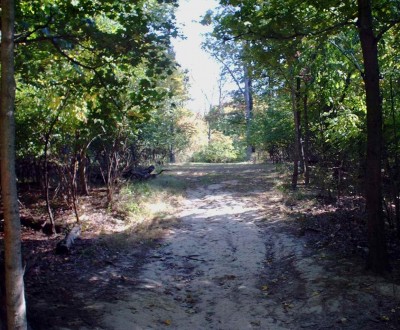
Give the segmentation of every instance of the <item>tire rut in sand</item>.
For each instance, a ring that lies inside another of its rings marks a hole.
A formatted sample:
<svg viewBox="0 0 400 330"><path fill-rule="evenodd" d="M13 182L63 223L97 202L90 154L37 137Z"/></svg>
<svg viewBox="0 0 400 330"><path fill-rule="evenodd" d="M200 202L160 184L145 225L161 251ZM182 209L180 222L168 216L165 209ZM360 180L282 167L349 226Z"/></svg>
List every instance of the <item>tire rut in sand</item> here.
<svg viewBox="0 0 400 330"><path fill-rule="evenodd" d="M258 299L263 299L258 288L259 276L262 270L265 256L265 247L262 233L254 221L260 217L258 208L249 206L241 201L239 196L231 191L225 191L223 183L189 191L186 204L180 215L182 225L173 230L162 246L155 250L144 267L140 277L140 285L125 301L114 306L113 314L105 316L105 326L111 329L126 329L127 323L134 329L159 329L165 327L176 329L245 329L254 324L261 326L265 321L263 308Z"/></svg>
<svg viewBox="0 0 400 330"><path fill-rule="evenodd" d="M338 260L337 256L307 245L307 240L296 235L295 224L287 221L279 195L272 189L274 177L271 168L256 168L250 165L240 166L215 167L213 181L202 185L202 179L207 182L206 168L197 167L181 172L196 185L187 194L186 202L176 216L180 218L180 225L173 228L160 246L151 252L137 279L137 284L123 297L117 303L97 302L88 307L103 313L102 328L115 330L170 329L188 330L299 329L396 329L396 323L384 321L383 316L390 315L400 300L392 292L400 289L383 279L365 274L361 265L351 260Z"/></svg>

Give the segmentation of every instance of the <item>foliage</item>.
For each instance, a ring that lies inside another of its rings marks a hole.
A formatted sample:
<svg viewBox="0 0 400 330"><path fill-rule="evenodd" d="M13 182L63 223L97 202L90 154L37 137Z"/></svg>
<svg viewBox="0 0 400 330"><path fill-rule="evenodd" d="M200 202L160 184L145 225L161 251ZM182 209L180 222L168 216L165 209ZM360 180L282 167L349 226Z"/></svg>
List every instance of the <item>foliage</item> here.
<svg viewBox="0 0 400 330"><path fill-rule="evenodd" d="M183 72L176 70L162 85L170 97L169 98L159 102L157 107L151 113L151 118L146 122L140 125L136 137L136 149L143 151L147 151L148 156L146 160L148 162L156 161L162 163L168 161L175 162L176 158L183 155L189 147L191 139L195 132L194 114L184 108L184 103L187 99L186 92L186 78Z"/></svg>
<svg viewBox="0 0 400 330"><path fill-rule="evenodd" d="M245 49L245 56L240 57L252 70L253 85L258 87L256 104L269 104L253 121L252 135L259 148L270 148L270 138L279 139L276 134L272 134L275 127L275 119L271 118L272 126L264 125L269 109L283 110L291 108L294 130L291 156L293 163L292 188L296 188L299 174L304 173L304 183L335 190L339 200L346 182L349 188L345 193L354 192L354 183L359 182L363 186L367 202L369 237L371 248L369 256L377 256L373 268L378 269L386 261L384 245L381 186L384 190L384 200L390 200L385 207L387 222L391 227L396 219L397 234L400 238L400 187L399 183L398 102L399 85L393 82L399 80L398 60L399 10L398 2L360 0L356 2L316 1L272 1L264 2L256 0L242 1L220 0L220 6L214 13L209 12L204 19L205 24L214 24L214 30L210 38L217 58L224 58L226 48ZM384 135L383 155L381 157L381 117L383 117ZM311 162L316 165L315 176L310 175ZM289 110L282 114L289 117Z"/></svg>
<svg viewBox="0 0 400 330"><path fill-rule="evenodd" d="M234 147L232 138L221 133L217 131L212 132L212 137L208 144L200 151L196 153L192 156L192 160L195 162L220 163L225 163L238 161L243 159L243 155Z"/></svg>
<svg viewBox="0 0 400 330"><path fill-rule="evenodd" d="M260 109L256 112L253 119L251 135L252 142L256 147L256 149L269 150L276 148L280 150L287 150L289 146L291 146L293 139L293 121L291 117L291 112L290 105L286 103L286 107L277 109L270 107L266 110Z"/></svg>
<svg viewBox="0 0 400 330"><path fill-rule="evenodd" d="M176 205L182 197L186 188L185 182L169 175L164 173L155 180L144 182L127 183L123 185L117 196L115 208L117 212L124 216L127 226L136 231L141 226L149 227L154 219L163 218L168 222L166 218L173 214Z"/></svg>
<svg viewBox="0 0 400 330"><path fill-rule="evenodd" d="M18 87L17 94L17 135L18 175L21 181L33 181L52 190L71 196L77 196L77 190L84 194L88 193L87 184L105 183L108 191L109 204L123 174L142 162L164 161L172 154L182 152L188 145L192 128L184 119L190 116L182 109L186 97L186 75L178 70L170 43L170 38L176 35L174 20L175 1L138 1L126 3L115 1L79 1L65 2L53 0L42 3L35 1L20 1L17 6L16 39L16 62ZM42 184L50 171L50 185ZM74 197L74 206L79 200Z"/></svg>
<svg viewBox="0 0 400 330"><path fill-rule="evenodd" d="M212 24L214 28L203 45L223 66L222 78L236 82L237 88L230 100L211 107L204 119L183 108L187 97L187 76L177 65L169 40L177 34L174 13L178 2L173 0L99 1L22 0L16 4L15 47L17 92L16 115L18 180L38 183L48 191L72 196L75 204L78 200L77 193L86 194L85 181L93 185L103 182L107 186L110 202L124 175L141 164L172 162L187 159L192 152L194 161L215 162L229 162L243 159L246 146L251 144L260 152L268 152L275 161L294 160L294 168L304 174L304 181L315 185L323 191L334 190L339 199L345 189L347 193L359 193L371 170L366 163L368 122L365 85L366 71L359 32L362 27L357 24L359 4L365 1L343 3L335 1L250 1L221 0L218 10L205 14L202 24ZM381 170L388 223L393 226L395 221L400 236L400 195L399 90L400 73L398 49L399 41L399 8L397 2L379 0L372 3L373 31L378 50L381 71L380 84L383 110L384 144ZM246 114L244 81L253 83L253 118Z"/></svg>
<svg viewBox="0 0 400 330"><path fill-rule="evenodd" d="M255 88L255 113L252 123L252 140L258 150L268 150L275 144L281 144L291 148L293 133L293 101L301 112L301 133L304 144L306 125L307 131L310 157L324 167L333 167L342 161L346 163L359 164L358 169L350 175L357 177L363 174L358 171L363 168L366 139L366 112L364 91L362 78L363 70L363 60L358 32L354 25L357 9L355 4L338 4L334 2L294 1L262 3L255 1L220 1L220 7L214 12L208 12L204 19L204 24L214 24L214 32L209 36L205 47L217 58L223 58L232 72L237 72L238 60L226 50L241 49L246 44L245 52L241 57L252 69L253 84ZM398 21L395 17L398 10L393 5L381 2L374 4L373 10L377 18L377 34L385 40L380 43L382 72L393 82L393 74L398 73L396 62L396 47L392 42L397 39ZM396 91L390 92L389 79L383 79L382 83L384 95L385 122L388 147L398 149L398 145L393 138L398 115L391 109L396 109ZM300 78L299 100L295 100L290 94L295 87L296 78ZM305 115L305 106L307 106L307 119Z"/></svg>

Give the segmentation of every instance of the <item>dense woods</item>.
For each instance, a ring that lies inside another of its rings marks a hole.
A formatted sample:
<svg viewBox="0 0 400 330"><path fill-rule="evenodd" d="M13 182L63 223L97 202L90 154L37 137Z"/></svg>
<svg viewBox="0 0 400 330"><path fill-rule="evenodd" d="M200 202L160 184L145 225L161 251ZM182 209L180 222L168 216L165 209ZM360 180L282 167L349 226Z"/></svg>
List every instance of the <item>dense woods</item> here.
<svg viewBox="0 0 400 330"><path fill-rule="evenodd" d="M368 268L380 274L390 268L385 236L400 236L400 147L399 143L400 69L399 62L400 24L400 2L359 0L351 2L323 1L221 1L218 8L205 14L201 23L212 26L213 32L206 36L203 46L221 65L219 104L213 104L203 117L186 109L188 78L176 61L171 39L179 35L174 14L178 4L176 0L124 1L10 1L2 0L1 5L2 30L1 49L1 193L5 255L8 329L23 329L27 327L24 308L23 269L21 259L18 206L16 182L21 193L27 189L37 189L46 204L46 226L53 235L56 231L55 203L63 199L80 223L80 196L90 195L93 187L105 186L107 193L107 207L112 208L116 192L134 173L151 164L161 165L178 161L227 162L250 160L288 164L291 172L289 187L294 190L304 185L315 188L322 199L339 204L346 198L362 199L366 210L365 220L368 228ZM223 83L231 80L237 88L228 94L223 91Z"/></svg>
<svg viewBox="0 0 400 330"><path fill-rule="evenodd" d="M400 4L396 1L344 3L311 1L262 2L256 1L221 1L221 6L217 12L208 12L202 23L214 25L214 32L210 34L204 46L219 59L224 59L225 74L232 76L248 90L251 81L252 108L250 113L246 91L238 99L235 109L246 108L244 113L247 135L247 145L253 145L256 150L268 152L273 161L292 161L292 189L296 189L299 183L318 187L326 198L334 198L339 204L341 196L364 196L366 204L369 248L368 267L376 272L389 269L384 230L385 222L398 233L400 228L398 146L398 93L399 81L397 57L398 28ZM219 117L228 119L232 113L230 104L224 114L220 106L214 111L223 114Z"/></svg>

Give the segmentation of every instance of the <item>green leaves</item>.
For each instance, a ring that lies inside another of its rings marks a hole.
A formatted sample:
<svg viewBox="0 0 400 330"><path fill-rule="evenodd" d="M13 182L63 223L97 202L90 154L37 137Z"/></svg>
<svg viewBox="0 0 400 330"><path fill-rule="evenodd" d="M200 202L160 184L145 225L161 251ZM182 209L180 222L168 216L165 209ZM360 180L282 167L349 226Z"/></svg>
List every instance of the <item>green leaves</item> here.
<svg viewBox="0 0 400 330"><path fill-rule="evenodd" d="M212 134L212 138L208 145L207 145L201 150L193 155L193 161L197 162L220 163L236 162L240 157L240 153L234 146L232 138L221 133L222 132L214 131Z"/></svg>
<svg viewBox="0 0 400 330"><path fill-rule="evenodd" d="M173 12L176 1L106 1L78 0L68 1L52 0L40 1L36 0L28 1L23 0L17 3L16 43L16 59L19 84L18 99L18 133L22 140L36 146L27 150L22 143L19 147L20 155L30 154L35 157L41 154L42 137L48 132L48 122L53 122L52 141L56 149L57 142L70 143L67 136L75 136L78 131L82 141L89 141L98 136L110 141L116 138L133 137L139 126L150 119L155 108L159 106L172 96L162 85L175 70L175 63L169 52L169 39L174 30ZM32 117L37 121L39 125L31 125Z"/></svg>

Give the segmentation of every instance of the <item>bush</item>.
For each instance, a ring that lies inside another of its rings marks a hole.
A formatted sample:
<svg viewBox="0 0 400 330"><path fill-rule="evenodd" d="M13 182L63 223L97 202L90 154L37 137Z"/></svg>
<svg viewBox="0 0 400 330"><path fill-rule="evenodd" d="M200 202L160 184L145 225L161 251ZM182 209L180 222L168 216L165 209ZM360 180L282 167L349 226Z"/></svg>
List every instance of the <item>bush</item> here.
<svg viewBox="0 0 400 330"><path fill-rule="evenodd" d="M232 138L224 135L220 132L213 132L212 137L208 145L204 146L202 150L193 154L192 161L197 162L217 163L221 163L234 162L239 160L241 153L234 147Z"/></svg>

